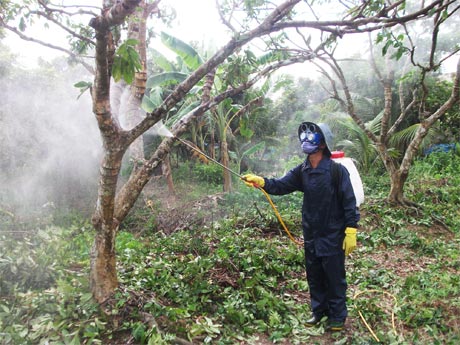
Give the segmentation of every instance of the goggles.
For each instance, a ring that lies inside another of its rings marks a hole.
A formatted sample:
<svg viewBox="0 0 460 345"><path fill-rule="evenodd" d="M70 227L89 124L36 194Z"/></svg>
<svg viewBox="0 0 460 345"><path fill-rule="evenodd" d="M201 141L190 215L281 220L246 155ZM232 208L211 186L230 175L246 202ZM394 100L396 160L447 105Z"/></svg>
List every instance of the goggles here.
<svg viewBox="0 0 460 345"><path fill-rule="evenodd" d="M315 145L319 145L323 139L323 135L321 134L321 130L315 124L311 123L302 123L299 128L299 138L301 142L307 141Z"/></svg>

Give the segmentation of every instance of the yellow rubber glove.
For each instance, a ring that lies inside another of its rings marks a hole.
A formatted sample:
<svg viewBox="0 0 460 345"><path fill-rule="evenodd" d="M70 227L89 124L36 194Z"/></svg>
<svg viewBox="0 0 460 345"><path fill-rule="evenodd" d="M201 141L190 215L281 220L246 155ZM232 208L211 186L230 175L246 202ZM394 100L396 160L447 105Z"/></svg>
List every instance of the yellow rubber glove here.
<svg viewBox="0 0 460 345"><path fill-rule="evenodd" d="M356 237L357 229L355 228L347 227L345 230L345 237L343 243L343 248L345 252L345 255L348 256L351 252L355 250L357 246L357 241Z"/></svg>
<svg viewBox="0 0 460 345"><path fill-rule="evenodd" d="M242 177L242 178L245 184L250 187L259 187L263 188L265 184L265 182L264 178L253 174L247 174L243 176Z"/></svg>

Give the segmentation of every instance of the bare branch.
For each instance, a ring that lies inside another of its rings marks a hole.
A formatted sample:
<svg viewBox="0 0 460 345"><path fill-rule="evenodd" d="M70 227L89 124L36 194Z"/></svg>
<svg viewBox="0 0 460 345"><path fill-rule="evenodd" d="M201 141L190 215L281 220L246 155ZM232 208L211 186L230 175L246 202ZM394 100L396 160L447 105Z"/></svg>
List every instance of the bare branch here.
<svg viewBox="0 0 460 345"><path fill-rule="evenodd" d="M418 11L399 17L389 17L384 13L380 13L375 16L349 20L327 21L288 21L275 24L272 31L290 28L311 28L326 32L329 32L341 37L346 34L369 32L391 27L399 25L425 17L429 15L434 8L436 13L440 12L447 6L443 0L435 0L427 6L422 8ZM452 0L448 2L448 4L452 3L456 0Z"/></svg>
<svg viewBox="0 0 460 345"><path fill-rule="evenodd" d="M339 102L341 107L345 110L346 110L347 106L345 101L340 95L338 91L336 82L335 81L322 65L314 61L312 63L317 67L322 75L329 81L330 85L330 89L321 84L324 91L329 94L331 99L334 99ZM335 67L329 62L328 62L326 58L319 58L319 60L323 62L327 65L334 71L335 71Z"/></svg>
<svg viewBox="0 0 460 345"><path fill-rule="evenodd" d="M415 88L412 92L412 98L410 102L407 106L404 107L403 84L402 86L402 82L399 87L399 92L400 104L401 108L400 110L400 114L396 120L388 131L387 136L389 138L395 133L399 126L406 117L410 110L416 105L417 101L417 97L416 97L418 90L416 89Z"/></svg>
<svg viewBox="0 0 460 345"><path fill-rule="evenodd" d="M235 35L237 32L237 31L230 22L233 15L234 8L232 8L232 11L229 16L229 20L226 19L221 9L222 8L220 4L219 5L219 0L215 0L216 6L216 7L218 10L219 17L220 17L224 25L227 26Z"/></svg>
<svg viewBox="0 0 460 345"><path fill-rule="evenodd" d="M33 14L37 14L38 16L42 16L62 29L67 32L74 37L75 37L94 46L95 44L96 43L87 37L81 35L74 31L69 29L68 27L64 25L47 13L42 11L32 11L29 13Z"/></svg>
<svg viewBox="0 0 460 345"><path fill-rule="evenodd" d="M77 15L87 14L92 16L96 16L97 14L91 11L88 11L82 10L82 7L88 8L92 8L100 11L102 9L98 6L93 6L71 5L68 6L64 5L58 5L50 3L46 3L46 2L42 0L38 0L38 2L42 7L46 9L47 12L52 12L62 14L64 14L70 17ZM76 12L70 12L63 10L60 9L63 8L76 8L79 10ZM58 8L53 8L53 7L57 7Z"/></svg>
<svg viewBox="0 0 460 345"><path fill-rule="evenodd" d="M5 23L0 16L0 22L3 27L14 33L18 36L23 40L33 42L41 45L45 47L60 51L65 53L83 65L90 73L94 74L94 68L90 65L84 61L82 57L69 50L53 44L49 43L43 41L26 35L14 27L10 26Z"/></svg>
<svg viewBox="0 0 460 345"><path fill-rule="evenodd" d="M448 100L442 105L430 116L423 121L424 126L430 126L456 104L459 102L460 94L460 58L457 63L454 81L452 91L450 96Z"/></svg>
<svg viewBox="0 0 460 345"><path fill-rule="evenodd" d="M321 58L321 60L328 64L334 72L338 78L341 84L343 91L345 95L345 103L347 112L350 116L355 122L366 134L369 138L375 142L377 142L377 138L374 133L367 128L361 118L357 114L354 107L354 103L352 99L350 91L344 75L343 71L337 61L331 53L325 52L329 56L329 60Z"/></svg>
<svg viewBox="0 0 460 345"><path fill-rule="evenodd" d="M369 48L370 54L370 60L371 66L376 74L378 79L382 82L383 82L383 78L376 64L374 51L374 47L370 33L368 35Z"/></svg>
<svg viewBox="0 0 460 345"><path fill-rule="evenodd" d="M436 49L437 47L437 42L439 30L439 27L442 22L442 20L440 20L441 16L441 13L437 12L438 13L435 13L433 21L434 21L434 26L432 32L431 47L429 61L429 66L430 70L434 68L435 64L434 62Z"/></svg>
<svg viewBox="0 0 460 345"><path fill-rule="evenodd" d="M46 3L42 0L39 0L39 3L44 7L51 11L57 12L63 14L69 15L70 16L83 14L96 15L95 12L82 10L82 8L95 9L100 11L101 7L97 6L83 5L63 5L59 4L59 5L51 3L52 2ZM62 10L61 10L59 8L76 8L79 10L75 13ZM55 7L56 8L52 8L51 6Z"/></svg>

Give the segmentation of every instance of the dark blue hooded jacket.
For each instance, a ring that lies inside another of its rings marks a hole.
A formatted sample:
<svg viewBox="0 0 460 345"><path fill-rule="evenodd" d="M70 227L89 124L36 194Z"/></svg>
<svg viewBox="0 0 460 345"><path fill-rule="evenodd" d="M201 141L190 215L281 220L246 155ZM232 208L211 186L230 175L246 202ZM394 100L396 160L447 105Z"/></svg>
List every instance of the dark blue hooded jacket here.
<svg viewBox="0 0 460 345"><path fill-rule="evenodd" d="M317 256L326 256L335 255L343 251L342 246L346 227L357 228L360 217L348 171L344 166L338 165L342 170L340 183L336 187L332 180L331 168L333 161L325 155L315 170L312 168L308 160L288 172L285 176L275 179L265 178L264 190L270 194L277 195L282 195L297 191L303 192L302 223L306 252L313 253Z"/></svg>

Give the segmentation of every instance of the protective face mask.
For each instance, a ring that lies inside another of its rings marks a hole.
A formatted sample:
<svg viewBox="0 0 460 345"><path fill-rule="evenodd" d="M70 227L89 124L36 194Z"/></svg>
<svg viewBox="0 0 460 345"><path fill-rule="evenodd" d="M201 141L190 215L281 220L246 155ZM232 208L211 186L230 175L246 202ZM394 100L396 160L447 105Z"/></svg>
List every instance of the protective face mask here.
<svg viewBox="0 0 460 345"><path fill-rule="evenodd" d="M302 151L307 154L311 154L317 152L319 149L319 145L316 145L311 143L307 141L303 141L301 145Z"/></svg>

